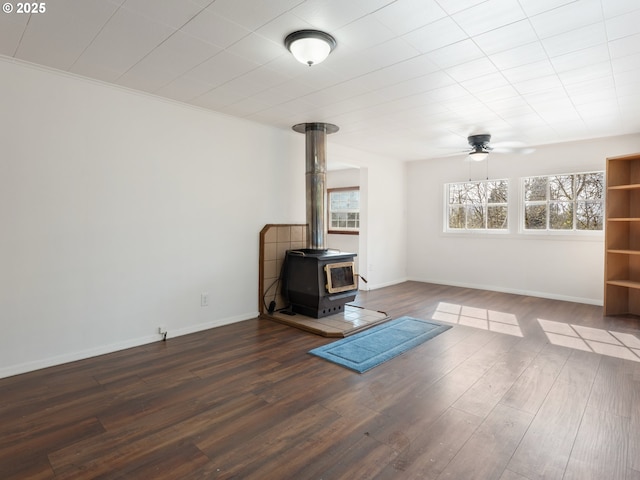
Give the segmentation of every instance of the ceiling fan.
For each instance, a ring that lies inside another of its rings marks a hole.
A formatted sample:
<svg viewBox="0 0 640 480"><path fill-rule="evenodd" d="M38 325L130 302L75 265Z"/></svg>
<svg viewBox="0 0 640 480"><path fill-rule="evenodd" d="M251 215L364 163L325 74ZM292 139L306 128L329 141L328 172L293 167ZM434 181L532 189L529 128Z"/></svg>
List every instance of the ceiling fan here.
<svg viewBox="0 0 640 480"><path fill-rule="evenodd" d="M529 147L525 147L521 142L503 142L494 146L490 145L491 138L491 134L476 134L468 136L467 140L471 148L470 150L467 150L468 155L467 156L466 161L470 161L479 162L487 159L490 152L495 151L501 153L532 153L535 149Z"/></svg>
<svg viewBox="0 0 640 480"><path fill-rule="evenodd" d="M479 134L475 135L471 135L467 138L468 142L471 147L471 151L469 151L467 160L471 161L482 161L486 159L489 154L493 149L489 144L491 138L491 134Z"/></svg>

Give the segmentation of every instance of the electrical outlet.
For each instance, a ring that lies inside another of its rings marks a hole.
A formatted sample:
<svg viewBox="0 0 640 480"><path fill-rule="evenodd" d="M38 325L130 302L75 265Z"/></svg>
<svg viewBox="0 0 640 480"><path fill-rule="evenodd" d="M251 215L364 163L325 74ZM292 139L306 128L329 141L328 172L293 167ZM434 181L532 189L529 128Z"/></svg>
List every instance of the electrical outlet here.
<svg viewBox="0 0 640 480"><path fill-rule="evenodd" d="M159 327L158 328L158 333L161 335L163 335L167 333L167 331L166 327L162 326L161 326Z"/></svg>
<svg viewBox="0 0 640 480"><path fill-rule="evenodd" d="M207 293L202 293L201 296L201 305L202 307L206 307L209 306L209 294Z"/></svg>

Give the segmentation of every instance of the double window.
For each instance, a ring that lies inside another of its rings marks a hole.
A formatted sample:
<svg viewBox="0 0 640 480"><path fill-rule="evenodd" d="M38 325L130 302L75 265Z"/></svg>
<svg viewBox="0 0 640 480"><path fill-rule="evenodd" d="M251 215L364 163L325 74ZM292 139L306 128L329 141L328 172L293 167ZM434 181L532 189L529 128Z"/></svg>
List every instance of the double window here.
<svg viewBox="0 0 640 480"><path fill-rule="evenodd" d="M572 231L603 230L604 196L604 172L591 172L575 174L531 177L524 178L522 183L523 193L523 230Z"/></svg>
<svg viewBox="0 0 640 480"><path fill-rule="evenodd" d="M447 226L449 230L508 230L508 180L498 180L457 183L448 184L447 195L448 193Z"/></svg>
<svg viewBox="0 0 640 480"><path fill-rule="evenodd" d="M571 174L527 177L521 180L521 223L522 231L572 232L583 231L598 231L603 229L604 200L604 172L588 172ZM447 200L446 211L446 231L508 231L509 203L508 192L510 182L506 179L446 184L445 192Z"/></svg>

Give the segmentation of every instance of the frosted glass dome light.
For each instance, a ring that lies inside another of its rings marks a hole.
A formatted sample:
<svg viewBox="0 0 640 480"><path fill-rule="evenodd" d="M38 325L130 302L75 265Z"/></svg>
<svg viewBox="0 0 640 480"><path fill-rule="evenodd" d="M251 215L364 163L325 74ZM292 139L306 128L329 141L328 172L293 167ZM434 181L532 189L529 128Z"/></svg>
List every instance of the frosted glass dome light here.
<svg viewBox="0 0 640 480"><path fill-rule="evenodd" d="M477 162L485 160L488 156L489 152L477 149L469 153L469 158L471 161L475 161Z"/></svg>
<svg viewBox="0 0 640 480"><path fill-rule="evenodd" d="M302 30L289 34L285 39L285 45L295 58L300 62L310 66L320 63L325 60L337 44L334 38L330 35L324 32L315 30Z"/></svg>

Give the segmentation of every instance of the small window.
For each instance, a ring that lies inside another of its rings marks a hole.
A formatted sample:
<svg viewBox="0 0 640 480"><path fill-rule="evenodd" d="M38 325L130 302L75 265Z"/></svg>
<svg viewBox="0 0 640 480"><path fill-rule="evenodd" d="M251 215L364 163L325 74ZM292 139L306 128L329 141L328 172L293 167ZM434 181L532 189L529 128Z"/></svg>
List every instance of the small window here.
<svg viewBox="0 0 640 480"><path fill-rule="evenodd" d="M448 184L446 189L448 198L446 218L447 222L446 227L447 231L476 231L480 230L495 231L508 231L508 179L497 180L457 183Z"/></svg>
<svg viewBox="0 0 640 480"><path fill-rule="evenodd" d="M591 172L587 173L529 177L523 179L523 192L524 196L523 207L523 230L528 231L597 231L603 229L604 198L604 172Z"/></svg>
<svg viewBox="0 0 640 480"><path fill-rule="evenodd" d="M358 234L360 226L360 196L359 187L349 187L343 188L327 189L329 206L328 211L329 222L328 229L328 233L336 234Z"/></svg>

